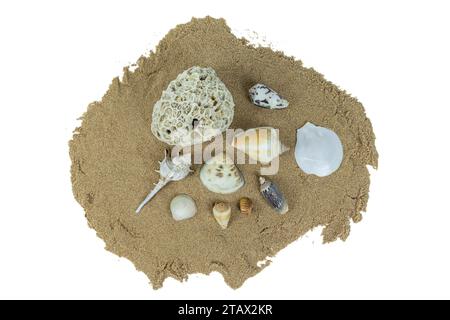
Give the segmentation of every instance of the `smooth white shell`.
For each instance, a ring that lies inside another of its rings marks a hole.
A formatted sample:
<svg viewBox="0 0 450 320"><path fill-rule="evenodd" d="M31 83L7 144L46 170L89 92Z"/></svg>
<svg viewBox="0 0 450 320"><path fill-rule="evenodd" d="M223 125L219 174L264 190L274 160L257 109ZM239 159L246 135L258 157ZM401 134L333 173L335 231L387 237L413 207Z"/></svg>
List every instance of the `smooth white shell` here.
<svg viewBox="0 0 450 320"><path fill-rule="evenodd" d="M220 154L208 160L203 166L200 171L200 179L204 186L209 190L216 193L227 194L235 192L241 188L244 184L244 179L240 171L230 158L225 154Z"/></svg>
<svg viewBox="0 0 450 320"><path fill-rule="evenodd" d="M173 198L170 204L170 209L174 220L179 221L191 218L196 214L197 208L194 200L190 196L182 194Z"/></svg>
<svg viewBox="0 0 450 320"><path fill-rule="evenodd" d="M322 177L330 175L340 167L343 159L343 147L339 138L335 132L329 129L318 126L308 122L301 128L297 130L297 141L295 151L295 158L298 165L306 174L313 174Z"/></svg>

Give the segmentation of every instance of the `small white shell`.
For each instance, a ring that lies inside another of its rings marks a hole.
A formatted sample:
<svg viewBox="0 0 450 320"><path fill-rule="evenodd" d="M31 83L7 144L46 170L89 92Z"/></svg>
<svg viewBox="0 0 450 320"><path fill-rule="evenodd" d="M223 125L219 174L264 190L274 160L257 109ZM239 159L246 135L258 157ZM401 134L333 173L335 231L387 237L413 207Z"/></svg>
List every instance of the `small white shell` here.
<svg viewBox="0 0 450 320"><path fill-rule="evenodd" d="M244 184L244 179L240 171L230 158L224 153L222 153L208 160L203 166L200 171L200 179L204 186L210 191L221 194L227 194L235 192L241 188Z"/></svg>
<svg viewBox="0 0 450 320"><path fill-rule="evenodd" d="M196 214L197 208L194 200L189 196L184 194L180 194L173 198L170 204L170 209L174 220L179 221L191 218Z"/></svg>
<svg viewBox="0 0 450 320"><path fill-rule="evenodd" d="M246 130L245 132L238 133L234 138L231 144L233 147L247 154L251 158L263 164L269 164L274 159L289 149L283 145L280 140L278 130L271 127L259 127Z"/></svg>
<svg viewBox="0 0 450 320"><path fill-rule="evenodd" d="M298 165L306 174L313 174L322 177L330 175L339 168L343 159L343 147L339 138L335 132L329 129L317 126L308 122L301 128L297 130L297 141L295 151L295 158Z"/></svg>
<svg viewBox="0 0 450 320"><path fill-rule="evenodd" d="M227 203L223 202L219 202L214 205L213 210L213 214L216 220L221 227L222 229L226 229L228 225L231 215L231 206Z"/></svg>
<svg viewBox="0 0 450 320"><path fill-rule="evenodd" d="M263 84L257 84L249 89L249 96L252 103L260 107L271 109L282 109L287 108L289 104L287 100L283 99L276 91L267 86Z"/></svg>

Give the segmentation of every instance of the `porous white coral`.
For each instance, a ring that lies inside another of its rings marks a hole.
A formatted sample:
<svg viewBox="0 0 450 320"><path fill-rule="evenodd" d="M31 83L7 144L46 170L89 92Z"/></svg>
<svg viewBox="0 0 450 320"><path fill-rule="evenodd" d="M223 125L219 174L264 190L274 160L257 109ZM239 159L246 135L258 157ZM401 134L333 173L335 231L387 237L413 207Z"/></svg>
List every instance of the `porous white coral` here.
<svg viewBox="0 0 450 320"><path fill-rule="evenodd" d="M215 136L226 130L230 125L233 119L234 113L234 102L231 94L224 84L218 77L212 68L205 68L194 66L178 75L176 79L170 82L167 89L163 91L161 98L154 106L153 111L151 129L152 133L160 140L170 145L188 146L210 140Z"/></svg>

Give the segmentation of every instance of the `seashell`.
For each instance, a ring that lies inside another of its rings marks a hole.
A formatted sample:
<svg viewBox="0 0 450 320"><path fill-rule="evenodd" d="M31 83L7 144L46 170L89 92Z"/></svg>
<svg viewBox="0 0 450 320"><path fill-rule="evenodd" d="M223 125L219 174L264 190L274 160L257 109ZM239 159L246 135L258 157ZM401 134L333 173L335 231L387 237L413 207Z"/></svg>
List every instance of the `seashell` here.
<svg viewBox="0 0 450 320"><path fill-rule="evenodd" d="M301 170L308 174L313 174L322 177L330 175L340 167L343 159L343 147L341 141L335 132L329 129L318 126L308 122L301 128L297 130L297 141L295 149L295 158L297 163Z"/></svg>
<svg viewBox="0 0 450 320"><path fill-rule="evenodd" d="M289 104L287 100L283 99L276 91L267 86L263 84L257 84L249 89L249 96L252 103L260 107L270 109L282 109L287 108Z"/></svg>
<svg viewBox="0 0 450 320"><path fill-rule="evenodd" d="M180 194L173 198L170 204L170 209L174 220L179 221L191 218L196 214L197 208L194 200L189 196L184 194Z"/></svg>
<svg viewBox="0 0 450 320"><path fill-rule="evenodd" d="M154 105L152 114L151 131L156 138L170 145L188 146L208 141L225 131L231 125L234 115L234 103L232 95L225 85L218 77L215 71L211 68L203 68L195 66L184 71L178 75L176 79L170 82L166 90L162 92L161 98Z"/></svg>
<svg viewBox="0 0 450 320"><path fill-rule="evenodd" d="M247 154L251 158L263 164L269 164L274 159L289 149L280 142L278 130L271 127L259 127L257 128L253 128L237 134L233 139L231 145L235 148Z"/></svg>
<svg viewBox="0 0 450 320"><path fill-rule="evenodd" d="M244 197L239 200L239 208L242 214L246 214L247 215L251 214L253 207L252 201L248 198L246 197Z"/></svg>
<svg viewBox="0 0 450 320"><path fill-rule="evenodd" d="M164 159L160 163L160 168L158 172L160 173L160 178L158 182L155 186L135 211L139 214L143 207L155 196L157 192L161 190L165 185L171 181L178 181L183 179L191 172L190 168L191 164L191 154L185 154L171 158L169 151L165 149L165 155Z"/></svg>
<svg viewBox="0 0 450 320"><path fill-rule="evenodd" d="M204 186L209 190L216 193L227 194L235 192L243 186L245 182L243 176L237 167L233 162L231 158L224 153L222 153L208 160L203 166L200 171L200 179Z"/></svg>
<svg viewBox="0 0 450 320"><path fill-rule="evenodd" d="M226 229L228 225L231 215L231 207L228 203L222 202L217 202L213 207L213 214L215 218L218 223L222 228L222 229Z"/></svg>
<svg viewBox="0 0 450 320"><path fill-rule="evenodd" d="M288 212L288 205L283 195L276 184L273 183L273 182L262 177L259 177L260 183L260 191L263 196L266 200L278 213L283 214Z"/></svg>

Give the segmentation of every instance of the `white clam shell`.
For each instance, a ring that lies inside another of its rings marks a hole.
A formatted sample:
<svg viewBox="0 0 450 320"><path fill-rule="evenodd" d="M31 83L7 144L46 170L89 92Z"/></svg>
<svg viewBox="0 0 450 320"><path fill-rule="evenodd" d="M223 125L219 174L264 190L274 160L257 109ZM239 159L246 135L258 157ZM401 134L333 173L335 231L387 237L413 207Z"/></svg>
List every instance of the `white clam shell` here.
<svg viewBox="0 0 450 320"><path fill-rule="evenodd" d="M214 205L213 209L213 213L214 217L222 229L226 229L228 225L231 215L231 206L227 203L223 202L219 202Z"/></svg>
<svg viewBox="0 0 450 320"><path fill-rule="evenodd" d="M343 147L341 141L335 132L329 129L318 126L308 122L301 128L297 130L297 141L295 151L295 158L298 165L306 174L313 174L322 177L330 175L340 167L343 159Z"/></svg>
<svg viewBox="0 0 450 320"><path fill-rule="evenodd" d="M222 153L208 160L203 166L200 171L200 179L204 186L210 191L221 194L227 194L235 192L243 186L245 182L243 176L237 167L233 162L231 158L224 153Z"/></svg>
<svg viewBox="0 0 450 320"><path fill-rule="evenodd" d="M196 214L197 208L194 200L189 196L184 194L180 194L173 198L170 204L170 209L174 220L179 221L191 218Z"/></svg>
<svg viewBox="0 0 450 320"><path fill-rule="evenodd" d="M274 159L287 150L287 148L281 143L278 130L271 127L260 127L249 129L236 135L233 140L231 145L235 148L247 154L251 158L263 164L269 164Z"/></svg>

